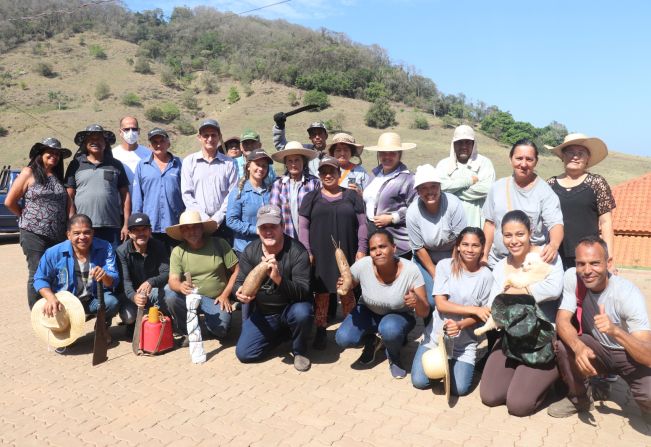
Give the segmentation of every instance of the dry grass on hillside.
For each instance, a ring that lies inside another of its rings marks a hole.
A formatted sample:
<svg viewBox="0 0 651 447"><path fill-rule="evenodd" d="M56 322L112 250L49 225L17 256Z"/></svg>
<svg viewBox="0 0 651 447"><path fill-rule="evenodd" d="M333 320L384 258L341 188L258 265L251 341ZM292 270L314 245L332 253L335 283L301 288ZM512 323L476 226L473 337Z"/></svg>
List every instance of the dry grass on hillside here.
<svg viewBox="0 0 651 447"><path fill-rule="evenodd" d="M44 54L34 55L32 44L19 47L0 59L0 65L13 76L12 85L1 90L6 103L0 108L0 124L9 130L9 135L0 139L0 163L21 166L27 161L26 155L32 143L53 134L70 148L75 132L95 121L116 132L119 120L125 114L136 115L144 131L160 124L147 121L144 116L144 109L169 100L179 105L184 118L196 124L200 119L195 112L184 110L181 104L182 90L165 87L160 81L160 67L152 63L153 75L136 74L126 60L136 58L137 46L123 41L115 40L85 32L83 47L78 36L68 39L57 37L41 44ZM271 138L272 116L277 111L291 109L287 96L292 91L300 96L301 92L281 85L257 81L252 83L253 94L247 98L240 86L227 79L221 79L219 92L211 95L200 93L195 96L203 115L220 121L225 136L237 135L248 126L261 132L264 147L273 151ZM354 134L358 141L369 146L375 144L382 131L364 126L364 115L370 104L363 101L331 96L331 107L323 112L300 114L290 118L287 125L288 139L307 141L305 129L311 121L343 117L343 127ZM453 130L444 128L439 120L429 115L430 130L418 130L408 128L414 117L414 110L395 105L399 125L392 129L400 133L404 141L417 142L418 148L405 154L404 160L411 169L422 163L434 163L448 155ZM605 176L612 185L651 171L651 158L612 153L608 160L593 170ZM492 159L499 177L511 172L507 154L508 148L480 133L479 138L480 152ZM173 133L173 153L183 155L198 148L195 136L181 136L171 125L166 125ZM541 157L539 172L545 178L560 172L561 164L554 156ZM46 78L35 73L33 67L38 62L50 63L57 74L55 78ZM136 93L142 99L143 107L128 107L121 104L121 97L128 92ZM58 110L48 96L49 92L60 92L69 98L66 110ZM101 80L108 84L112 96L100 102L94 96L96 86ZM90 58L88 46L99 43L106 51L109 58L102 60ZM226 99L230 85L237 85L241 98L239 102L229 105ZM367 152L363 154L364 165L370 168L375 165L374 154ZM37 117L38 121L17 110L13 105ZM47 128L41 121L58 131Z"/></svg>

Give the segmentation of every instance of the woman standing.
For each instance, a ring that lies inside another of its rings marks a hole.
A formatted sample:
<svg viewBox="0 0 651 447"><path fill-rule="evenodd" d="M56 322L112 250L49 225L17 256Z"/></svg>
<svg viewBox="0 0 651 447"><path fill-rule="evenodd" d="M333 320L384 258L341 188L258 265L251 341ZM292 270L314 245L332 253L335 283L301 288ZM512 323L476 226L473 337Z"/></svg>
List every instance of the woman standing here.
<svg viewBox="0 0 651 447"><path fill-rule="evenodd" d="M437 170L431 164L417 166L414 185L419 197L410 204L406 214L406 222L410 248L414 255L414 261L418 266L425 280L427 297L433 311L435 305L432 290L438 262L451 256L455 241L460 233L466 226L466 218L464 209L460 200L451 193L441 193L441 179Z"/></svg>
<svg viewBox="0 0 651 447"><path fill-rule="evenodd" d="M586 171L605 159L608 153L607 147L603 141L597 138L591 138L582 134L574 133L566 136L562 144L550 150L563 161L565 171L562 175L552 177L547 181L559 198L563 215L565 235L559 251L565 270L575 266L574 250L579 240L585 236L598 235L601 231L601 237L606 241L610 254L614 253L614 234L612 220L612 211L616 205L607 181L600 175Z"/></svg>
<svg viewBox="0 0 651 447"><path fill-rule="evenodd" d="M13 183L4 203L7 208L19 217L20 243L28 264L27 298L30 310L39 298L37 291L33 289L33 278L41 257L46 249L64 240L66 232L68 197L63 181L63 160L72 155L70 149L62 148L59 140L51 137L33 145L29 153L30 161ZM19 203L24 198L24 205L22 209Z"/></svg>
<svg viewBox="0 0 651 447"><path fill-rule="evenodd" d="M512 176L499 179L492 186L482 210L483 217L485 218L484 229L487 251L484 255L483 261L493 268L495 264L507 255L508 251L503 242L501 232L503 215L512 210L523 210L532 222L531 235L533 245L544 246L541 255L545 262L552 262L556 256L564 235L563 218L558 197L544 180L540 179L534 171L538 161L538 150L535 144L527 139L521 139L512 146L509 156L513 170Z"/></svg>
<svg viewBox="0 0 651 447"><path fill-rule="evenodd" d="M537 411L543 402L549 388L559 377L551 347L558 300L563 290L563 272L561 259L557 256L545 278L521 288L510 286L507 280L514 273L521 271L526 256L530 253L544 254L544 248L532 245L531 221L523 211L515 210L505 214L501 222L501 234L509 255L497 263L493 271L494 281L490 296L491 312L494 319L498 321L496 304L501 301L503 307L510 308L508 317L519 320L525 324L536 323L525 328L519 323L513 332L509 325L502 330L506 333L495 345L486 362L480 387L480 395L483 403L490 407L506 404L509 413L518 416L527 416Z"/></svg>
<svg viewBox="0 0 651 447"><path fill-rule="evenodd" d="M486 321L490 315L490 310L487 306L493 282L491 271L480 263L485 246L485 237L481 229L474 227L466 227L461 232L455 242L452 258L443 259L437 266L437 274L435 278L433 288L436 304L432 321L427 326L424 331L424 338L415 354L411 370L412 385L419 389L424 389L431 385L431 381L425 374L422 364L422 357L425 352L436 347L438 335L444 330L447 337L454 337L454 346L449 358L449 368L451 375L451 393L460 396L468 394L472 383L478 342L473 330L478 322Z"/></svg>
<svg viewBox="0 0 651 447"><path fill-rule="evenodd" d="M364 146L356 143L353 136L346 133L338 133L334 135L331 143L328 148L329 155L337 159L340 167L340 173L339 185L345 188L353 189L361 195L366 186L370 183L371 177L361 165L354 164L350 160L353 156L360 158Z"/></svg>
<svg viewBox="0 0 651 447"><path fill-rule="evenodd" d="M422 318L428 314L428 308L422 276L414 263L396 256L396 247L392 235L385 228L377 231L369 238L370 256L357 261L351 267L353 283L361 285L362 295L359 303L345 319L336 333L336 343L343 348L355 347L361 344L364 348L358 362L363 365L369 365L374 362L376 354L384 343L392 377L398 379L405 378L406 372L401 360L401 350L416 322L414 313ZM376 333L380 334L381 339L377 337Z"/></svg>
<svg viewBox="0 0 651 447"><path fill-rule="evenodd" d="M307 194L302 203L299 212L299 239L308 251L314 268L314 276L312 287L315 294L315 323L317 330L313 345L314 349L325 349L326 339L327 314L329 302L329 294L337 293L337 281L340 275L335 257L334 241L343 251L350 265L354 260L363 258L367 250L367 231L364 215L364 207L361 197L354 191L340 187L338 183L340 174L338 162L333 157L325 156L320 162L318 170L322 187ZM352 289L346 295L341 296L342 310L345 317L355 305Z"/></svg>
<svg viewBox="0 0 651 447"><path fill-rule="evenodd" d="M317 151L304 148L300 142L290 140L281 151L273 152L271 156L274 161L285 164L286 170L285 174L273 183L269 203L281 208L284 227L284 233L295 239L299 239L299 209L306 194L320 187L320 180L308 172L308 163L317 157Z"/></svg>
<svg viewBox="0 0 651 447"><path fill-rule="evenodd" d="M363 195L368 222L369 234L380 228L386 229L394 238L398 255L407 259L412 258L406 226L406 215L407 209L417 193L414 187L414 177L401 161L403 151L414 149L417 145L413 143L402 143L399 134L392 132L385 132L379 137L377 146L368 147L367 150L378 152L379 165L372 171L374 178L364 190Z"/></svg>

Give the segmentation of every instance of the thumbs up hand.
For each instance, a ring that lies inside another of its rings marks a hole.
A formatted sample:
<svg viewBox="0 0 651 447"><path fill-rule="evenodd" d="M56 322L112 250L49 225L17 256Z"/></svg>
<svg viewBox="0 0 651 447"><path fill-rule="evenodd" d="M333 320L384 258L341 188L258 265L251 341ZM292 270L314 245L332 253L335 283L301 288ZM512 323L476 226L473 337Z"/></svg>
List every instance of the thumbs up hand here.
<svg viewBox="0 0 651 447"><path fill-rule="evenodd" d="M617 326L613 324L609 317L605 312L605 307L603 304L599 304L599 314L594 316L594 323L597 330L609 336L614 336Z"/></svg>

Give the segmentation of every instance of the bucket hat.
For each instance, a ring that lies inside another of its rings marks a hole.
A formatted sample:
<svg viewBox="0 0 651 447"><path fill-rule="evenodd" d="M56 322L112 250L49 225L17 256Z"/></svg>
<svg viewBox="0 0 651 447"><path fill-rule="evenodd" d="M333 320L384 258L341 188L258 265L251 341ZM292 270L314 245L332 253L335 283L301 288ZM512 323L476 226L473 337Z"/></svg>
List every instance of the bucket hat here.
<svg viewBox="0 0 651 447"><path fill-rule="evenodd" d="M402 143L400 135L394 132L385 132L380 135L377 145L375 146L366 147L367 150L372 151L404 151L413 149L418 146L414 143Z"/></svg>
<svg viewBox="0 0 651 447"><path fill-rule="evenodd" d="M104 130L102 126L98 124L91 124L83 131L77 132L74 138L74 143L79 146L81 146L88 136L92 133L102 133L107 146L112 146L116 142L116 138L114 133L108 130Z"/></svg>
<svg viewBox="0 0 651 447"><path fill-rule="evenodd" d="M63 310L58 312L55 316L51 317L46 316L43 312L47 300L42 298L36 302L31 311L31 319L32 327L38 337L46 342L50 346L57 348L65 347L71 344L81 336L84 331L85 317L85 313L83 305L77 297L68 291L60 291L55 294L56 297L63 306Z"/></svg>
<svg viewBox="0 0 651 447"><path fill-rule="evenodd" d="M180 227L184 225L202 224L204 234L212 234L217 230L218 224L214 221L209 219L205 221L202 220L199 211L185 211L180 215L179 222L180 223L166 228L166 234L176 240L182 241L183 239Z"/></svg>
<svg viewBox="0 0 651 447"><path fill-rule="evenodd" d="M276 152L271 154L272 159L277 162L284 163L287 156L296 155L300 155L305 157L309 160L312 160L318 156L318 152L316 150L305 148L301 142L295 141L289 141L282 150Z"/></svg>
<svg viewBox="0 0 651 447"><path fill-rule="evenodd" d="M352 135L345 133L336 133L332 139L332 142L328 145L327 152L332 156L334 152L334 148L336 144L341 143L348 145L351 149L351 155L354 156L360 157L363 151L364 145L360 144L357 144L355 139Z"/></svg>
<svg viewBox="0 0 651 447"><path fill-rule="evenodd" d="M441 183L441 177L438 171L435 167L430 164L425 164L417 167L414 179L414 189L421 185L425 183L432 182Z"/></svg>
<svg viewBox="0 0 651 447"><path fill-rule="evenodd" d="M63 159L70 157L72 153L69 149L61 147L61 143L57 138L49 137L44 139L39 143L34 144L30 150L29 154L29 158L32 159L42 154L46 150L50 150L54 149L60 151L60 158Z"/></svg>
<svg viewBox="0 0 651 447"><path fill-rule="evenodd" d="M443 335L439 335L437 346L425 352L421 358L422 366L426 376L433 380L442 380L444 383L446 397L449 401L450 393L450 377L448 357L445 342Z"/></svg>
<svg viewBox="0 0 651 447"><path fill-rule="evenodd" d="M574 145L585 147L588 151L590 155L586 168L594 166L606 158L608 154L608 150L606 144L601 139L594 137L589 137L581 133L572 133L565 136L563 143L555 147L545 146L546 148L551 150L556 156L562 159L562 152L564 148Z"/></svg>

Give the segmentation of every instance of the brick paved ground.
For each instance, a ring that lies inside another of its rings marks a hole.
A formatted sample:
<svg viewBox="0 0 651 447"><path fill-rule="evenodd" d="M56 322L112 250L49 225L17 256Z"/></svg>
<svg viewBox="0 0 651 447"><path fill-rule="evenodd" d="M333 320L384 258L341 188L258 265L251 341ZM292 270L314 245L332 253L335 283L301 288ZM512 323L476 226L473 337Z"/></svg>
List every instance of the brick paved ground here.
<svg viewBox="0 0 651 447"><path fill-rule="evenodd" d="M412 388L408 378L400 381L391 378L385 361L368 370L354 370L349 367L359 355L359 349L340 352L333 345L333 328L329 329L330 347L325 353L313 354L313 367L309 372L299 373L293 369L290 358L284 355L286 344L264 363L248 365L238 363L233 352L239 325L224 346L214 340L206 341L209 361L202 365L191 365L187 348L158 357L136 358L131 352L130 345L121 339L123 328L114 326L111 331L116 340L109 351L109 361L97 367L91 367L92 322L87 323L89 333L63 355L51 353L31 332L24 290L26 271L23 255L14 239L0 244L0 270L3 274L0 313L0 359L0 440L1 444L74 446L79 445L138 445L153 442L157 445L226 445L241 446L304 445L369 446L446 445L555 446L634 446L651 445L651 427L643 423L626 387L621 381L617 383L612 401L599 404L591 419L552 419L543 411L529 418L510 417L504 407L488 408L481 404L477 390L449 406L441 394L442 390L418 391ZM647 296L651 295L651 277L643 274ZM404 358L411 358L415 349L411 342Z"/></svg>

